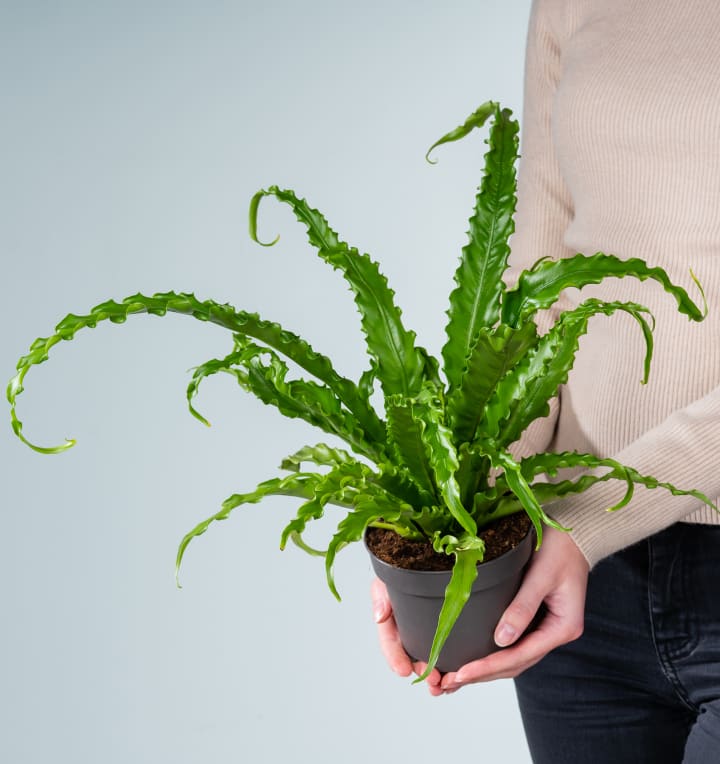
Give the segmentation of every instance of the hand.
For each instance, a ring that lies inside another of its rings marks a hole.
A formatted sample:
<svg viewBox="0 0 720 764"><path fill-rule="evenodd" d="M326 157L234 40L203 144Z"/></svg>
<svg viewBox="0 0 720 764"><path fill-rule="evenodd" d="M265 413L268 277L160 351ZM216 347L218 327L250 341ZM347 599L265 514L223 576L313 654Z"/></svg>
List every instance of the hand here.
<svg viewBox="0 0 720 764"><path fill-rule="evenodd" d="M567 533L546 526L542 546L532 557L519 591L502 616L495 633L495 642L505 648L482 659L463 665L458 671L444 674L439 691L450 693L468 684L516 676L536 663L554 648L578 638L583 632L585 598L589 568L588 562L572 539ZM544 602L546 611L538 626L526 635L522 635Z"/></svg>
<svg viewBox="0 0 720 764"><path fill-rule="evenodd" d="M426 669L426 664L421 662L413 663L402 646L393 615L386 587L377 577L373 582L371 588L371 594L374 618L378 626L378 633L381 650L389 666L396 674L405 677L414 672L419 676ZM438 670L434 669L426 680L430 693L435 696L444 694L440 685L442 676Z"/></svg>

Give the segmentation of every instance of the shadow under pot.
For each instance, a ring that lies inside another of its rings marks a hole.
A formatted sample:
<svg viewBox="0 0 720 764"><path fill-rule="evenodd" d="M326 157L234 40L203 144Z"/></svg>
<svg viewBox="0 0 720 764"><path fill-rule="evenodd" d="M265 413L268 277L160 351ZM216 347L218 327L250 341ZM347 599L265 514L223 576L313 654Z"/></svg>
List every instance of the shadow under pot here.
<svg viewBox="0 0 720 764"><path fill-rule="evenodd" d="M478 576L474 583L468 600L446 641L436 665L441 673L455 671L466 663L486 656L499 649L493 639L495 629L501 616L519 589L523 574L532 553L535 536L532 528L519 544L500 556L478 565ZM413 660L427 661L430 651L446 589L451 577L451 571L414 570L394 566L376 557L368 545L366 537L365 542L375 574L386 585L398 631L405 650Z"/></svg>

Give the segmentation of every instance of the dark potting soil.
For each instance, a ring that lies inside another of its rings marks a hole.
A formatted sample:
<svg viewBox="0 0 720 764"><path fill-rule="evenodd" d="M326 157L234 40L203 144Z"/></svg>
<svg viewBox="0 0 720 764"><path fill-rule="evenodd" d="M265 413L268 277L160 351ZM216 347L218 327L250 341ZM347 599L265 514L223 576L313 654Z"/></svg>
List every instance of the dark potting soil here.
<svg viewBox="0 0 720 764"><path fill-rule="evenodd" d="M369 527L366 535L367 547L380 559L397 567L416 570L451 570L456 558L452 555L439 554L434 551L431 542L407 540L390 530ZM478 531L478 535L485 543L486 547L484 561L492 560L518 545L530 530L530 519L523 511L499 519Z"/></svg>

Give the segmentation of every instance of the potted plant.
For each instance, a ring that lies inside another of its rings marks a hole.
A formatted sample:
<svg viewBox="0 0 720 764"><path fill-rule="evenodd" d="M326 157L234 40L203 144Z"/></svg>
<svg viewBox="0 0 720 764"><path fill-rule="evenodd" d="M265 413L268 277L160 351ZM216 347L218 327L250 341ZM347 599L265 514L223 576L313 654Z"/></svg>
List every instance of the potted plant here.
<svg viewBox="0 0 720 764"><path fill-rule="evenodd" d="M289 417L298 417L347 442L350 451L321 444L303 447L284 459L281 466L288 474L265 481L250 492L229 497L218 512L198 525L183 538L177 554L178 569L189 542L241 505L279 494L298 498L301 506L282 533L281 548L290 540L309 553L324 556L329 589L338 597L332 573L335 556L346 545L381 532L427 548L450 563L445 582L432 584L439 598L431 610L429 631L415 657L427 658L427 675L435 665L468 600L479 570L512 567L503 595L505 604L513 595L533 541L542 543L543 525L560 528L543 507L554 499L582 492L599 481L617 479L627 482L627 494L612 510L628 503L635 484L664 488L675 494L689 493L710 504L705 496L657 481L615 461L577 453L544 453L517 460L508 449L534 420L548 414L548 403L565 381L591 316L624 312L637 321L646 341L644 377L646 381L652 353L652 331L648 309L638 304L590 299L563 313L545 335L537 332L536 313L553 305L564 288L595 284L609 276L656 280L677 302L679 312L698 322L705 314L663 270L636 259L622 260L610 254L578 255L558 261L540 259L509 288L504 281L514 223L518 126L510 111L488 101L430 148L460 139L492 117L483 177L470 220L469 241L463 249L448 310L447 337L440 361L416 343L415 334L404 326L392 292L374 260L343 242L320 213L290 190L272 186L255 194L250 205L250 235L258 244L257 220L260 201L269 195L290 206L321 258L344 275L354 293L371 364L356 383L337 374L330 360L297 335L256 315L186 293L135 294L120 301L101 302L86 315L66 315L50 337L36 339L7 387L13 428L18 437L37 451L56 454L75 442L44 449L25 439L15 406L29 368L46 360L51 347L104 320L120 323L134 313L179 313L220 325L233 333L233 347L227 357L209 360L195 369L186 393L191 413L206 422L192 404L203 378L221 372L233 375L241 386ZM483 562L489 527L497 537L499 522L517 528L525 517L524 543L494 562ZM307 524L321 517L329 504L346 510L325 550L311 549L302 538ZM547 480L563 468L603 468L573 479ZM382 417L372 401L376 383L383 397ZM288 360L311 378L289 378ZM399 615L405 605L393 602Z"/></svg>

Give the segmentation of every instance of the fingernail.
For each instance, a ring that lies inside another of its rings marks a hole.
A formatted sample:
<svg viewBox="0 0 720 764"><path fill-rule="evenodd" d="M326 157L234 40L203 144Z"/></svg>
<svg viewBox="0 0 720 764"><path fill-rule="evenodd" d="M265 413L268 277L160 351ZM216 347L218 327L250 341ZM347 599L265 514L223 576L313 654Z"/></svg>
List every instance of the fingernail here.
<svg viewBox="0 0 720 764"><path fill-rule="evenodd" d="M516 630L508 624L504 622L497 631L495 637L495 642L500 648L508 645L515 641L517 634Z"/></svg>

